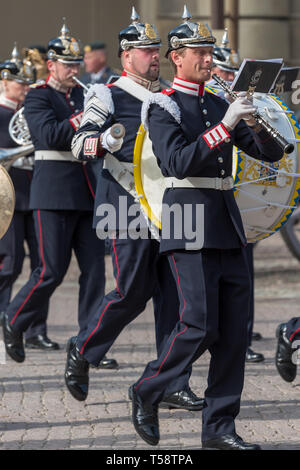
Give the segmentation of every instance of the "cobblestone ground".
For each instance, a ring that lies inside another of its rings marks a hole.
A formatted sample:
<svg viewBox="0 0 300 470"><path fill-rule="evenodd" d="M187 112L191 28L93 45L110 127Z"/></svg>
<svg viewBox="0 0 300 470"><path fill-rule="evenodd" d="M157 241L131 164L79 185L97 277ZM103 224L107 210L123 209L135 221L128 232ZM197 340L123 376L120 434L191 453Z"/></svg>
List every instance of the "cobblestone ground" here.
<svg viewBox="0 0 300 470"><path fill-rule="evenodd" d="M26 362L18 364L7 358L6 364L0 365L0 449L149 449L134 431L130 418L131 408L127 395L128 387L141 373L146 362L154 356L154 333L152 307L151 302L144 313L124 330L108 355L117 359L120 365L117 371L107 371L92 369L90 375L90 391L87 401L83 403L78 402L68 393L64 384L65 346L67 339L76 332L77 279L78 273L76 264L73 260L66 279L52 297L49 319L49 336L60 343L62 350L54 352L27 351ZM280 236L276 235L258 244L255 250L256 292L255 305L256 309L255 330L263 334L263 340L253 343L253 349L265 355L265 362L257 364L247 364L241 410L237 423L237 430L246 440L261 444L263 449L278 449L291 450L300 448L300 373L292 384L285 383L278 375L274 365L275 345L275 331L277 324L299 314L300 292L300 263L289 254ZM160 410L161 439L159 449L200 449L201 412L176 411ZM205 390L209 355L205 354L194 366L191 381L192 389L200 395ZM111 288L113 284L110 258L107 256L107 289ZM27 264L15 287L19 289L28 274Z"/></svg>

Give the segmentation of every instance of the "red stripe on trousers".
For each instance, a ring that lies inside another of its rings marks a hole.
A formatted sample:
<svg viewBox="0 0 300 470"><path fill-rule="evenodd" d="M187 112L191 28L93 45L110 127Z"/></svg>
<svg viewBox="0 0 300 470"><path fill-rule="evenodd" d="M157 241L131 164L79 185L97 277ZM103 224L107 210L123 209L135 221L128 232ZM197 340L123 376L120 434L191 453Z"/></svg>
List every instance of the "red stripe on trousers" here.
<svg viewBox="0 0 300 470"><path fill-rule="evenodd" d="M144 381L149 380L158 376L164 363L168 357L172 349L174 343L177 337L185 332L188 328L187 325L184 330L180 333L177 334L174 338L171 345L167 355L166 356L162 362L159 369L156 373L156 374L150 377L149 377L142 379L139 383L135 388L137 390Z"/></svg>
<svg viewBox="0 0 300 470"><path fill-rule="evenodd" d="M15 321L19 314L30 298L38 286L43 282L43 278L46 268L43 251L42 229L41 222L40 214L40 210L37 211L38 217L39 232L40 248L40 257L42 262L43 268L40 276L40 280L38 282L32 289L26 298L23 303L19 308L10 323L12 325Z"/></svg>
<svg viewBox="0 0 300 470"><path fill-rule="evenodd" d="M95 199L95 194L92 187L91 183L89 179L87 171L84 164L82 166L85 177L90 191L92 195L93 199Z"/></svg>
<svg viewBox="0 0 300 470"><path fill-rule="evenodd" d="M115 258L116 265L117 269L116 286L116 288L119 294L122 298L124 297L121 293L119 289L119 266L118 259L115 246L115 237L113 233L113 247Z"/></svg>
<svg viewBox="0 0 300 470"><path fill-rule="evenodd" d="M83 354L85 348L87 344L95 333L99 327L103 318L104 314L112 302L113 303L117 301L111 300L106 306L101 314L96 327L95 328L86 340L83 345L80 351L80 354ZM119 290L118 286L119 268L118 260L116 251L115 246L115 238L113 233L113 246L115 257L116 264L117 268L117 277L116 281L117 285L117 290L120 296L123 297Z"/></svg>
<svg viewBox="0 0 300 470"><path fill-rule="evenodd" d="M188 328L187 325L184 330L176 335L173 340L171 344L170 348L167 354L163 360L158 370L155 375L142 379L135 388L137 390L144 381L149 380L158 376L165 362L170 354L173 347L175 341L178 336L184 333L185 333ZM180 282L179 275L176 264L175 259L173 254L172 257L176 273L179 290L184 301L184 306L180 316L180 321L182 321L183 312L184 312L186 306L186 302L182 292Z"/></svg>
<svg viewBox="0 0 300 470"><path fill-rule="evenodd" d="M295 335L299 332L300 332L300 328L298 328L291 336L289 339L289 341L292 341Z"/></svg>

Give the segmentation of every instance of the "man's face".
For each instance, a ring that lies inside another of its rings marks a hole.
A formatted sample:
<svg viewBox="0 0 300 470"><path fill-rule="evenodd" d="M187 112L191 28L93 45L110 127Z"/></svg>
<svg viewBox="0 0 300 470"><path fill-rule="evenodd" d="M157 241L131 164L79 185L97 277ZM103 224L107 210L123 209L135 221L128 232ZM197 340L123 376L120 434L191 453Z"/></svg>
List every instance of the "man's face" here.
<svg viewBox="0 0 300 470"><path fill-rule="evenodd" d="M234 80L235 74L235 73L230 71L226 71L222 69L217 66L215 66L214 68L213 66L212 73L213 73L218 75L223 79L228 82L232 82Z"/></svg>
<svg viewBox="0 0 300 470"><path fill-rule="evenodd" d="M84 56L84 60L85 68L86 73L95 73L99 72L102 68L106 66L107 58L106 50L104 49L97 49L99 50L94 50L89 52L85 52Z"/></svg>
<svg viewBox="0 0 300 470"><path fill-rule="evenodd" d="M72 78L74 76L78 76L80 71L80 63L72 63L68 64L57 61L48 60L47 64L48 68L52 75L58 82L67 87L70 88L74 87L76 84Z"/></svg>
<svg viewBox="0 0 300 470"><path fill-rule="evenodd" d="M153 81L157 80L159 76L160 60L160 47L150 47L148 48L133 48L128 51L124 51L124 68L127 70L148 80Z"/></svg>
<svg viewBox="0 0 300 470"><path fill-rule="evenodd" d="M177 67L177 77L196 83L204 82L210 79L212 64L213 63L212 58L213 47L209 46L203 46L199 47L191 48L187 47L183 55L179 54L175 51L171 52L173 60Z"/></svg>
<svg viewBox="0 0 300 470"><path fill-rule="evenodd" d="M4 84L5 96L9 99L17 101L22 104L24 100L27 93L29 89L29 85L21 83L19 83L13 80L8 80L4 82Z"/></svg>

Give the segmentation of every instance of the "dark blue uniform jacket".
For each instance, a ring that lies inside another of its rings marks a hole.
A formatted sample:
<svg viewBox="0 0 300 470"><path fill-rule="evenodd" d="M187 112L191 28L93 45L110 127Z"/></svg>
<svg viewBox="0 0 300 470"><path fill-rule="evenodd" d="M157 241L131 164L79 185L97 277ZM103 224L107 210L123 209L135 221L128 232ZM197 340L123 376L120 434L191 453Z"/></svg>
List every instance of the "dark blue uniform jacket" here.
<svg viewBox="0 0 300 470"><path fill-rule="evenodd" d="M71 151L71 141L75 131L70 119L81 111L83 107L83 89L78 87L73 88L70 94L66 94L44 84L30 90L26 96L25 105L25 117L27 121L34 146L36 150ZM36 160L31 188L30 209L55 210L93 210L93 191L96 182L90 169L90 163L84 164L76 162Z"/></svg>
<svg viewBox="0 0 300 470"><path fill-rule="evenodd" d="M153 145L153 150L163 175L183 179L187 177L226 177L232 175L232 158L233 144L253 157L270 162L279 160L283 155L281 148L270 137L263 129L257 134L253 131L242 121L238 125L223 142L218 145L209 145L207 132L220 123L226 112L228 105L224 100L208 92L204 94L203 99L175 90L170 90L169 98L175 101L180 109L181 119L179 124L172 114L157 104L151 104L149 111L149 132ZM179 204L184 214L184 204L191 204L193 209L192 227L196 231L195 205L204 204L204 248L230 249L239 247L246 244L245 235L239 210L235 201L233 190L222 191L213 189L185 188L168 188L164 194L163 202L167 205ZM184 229L180 239L176 239L175 219L171 219L170 239L161 239L161 252L186 248L186 243L192 242L184 236ZM166 223L163 216L162 224Z"/></svg>

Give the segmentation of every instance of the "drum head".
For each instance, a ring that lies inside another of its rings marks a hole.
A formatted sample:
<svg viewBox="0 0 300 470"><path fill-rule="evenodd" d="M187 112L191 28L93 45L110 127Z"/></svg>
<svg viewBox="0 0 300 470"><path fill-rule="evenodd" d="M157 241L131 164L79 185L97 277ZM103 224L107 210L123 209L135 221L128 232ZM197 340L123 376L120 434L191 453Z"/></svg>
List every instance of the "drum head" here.
<svg viewBox="0 0 300 470"><path fill-rule="evenodd" d="M300 144L295 144L295 150L290 154L285 154L281 160L273 163L260 161L253 158L235 147L233 154L233 174L235 186L234 190L236 201L240 210L246 235L248 242L255 242L271 235L281 229L296 207L300 196L300 178L296 176L300 171ZM254 104L259 107L259 112L288 140L300 140L300 127L295 117L281 99L274 95L266 95L254 94Z"/></svg>
<svg viewBox="0 0 300 470"><path fill-rule="evenodd" d="M8 229L12 219L14 213L15 203L15 193L13 184L10 177L8 173L2 165L0 165L0 239L2 238Z"/></svg>

